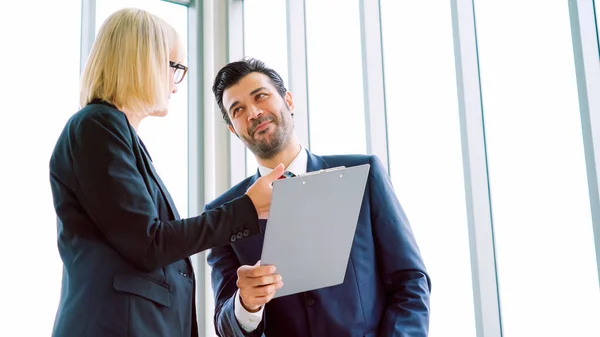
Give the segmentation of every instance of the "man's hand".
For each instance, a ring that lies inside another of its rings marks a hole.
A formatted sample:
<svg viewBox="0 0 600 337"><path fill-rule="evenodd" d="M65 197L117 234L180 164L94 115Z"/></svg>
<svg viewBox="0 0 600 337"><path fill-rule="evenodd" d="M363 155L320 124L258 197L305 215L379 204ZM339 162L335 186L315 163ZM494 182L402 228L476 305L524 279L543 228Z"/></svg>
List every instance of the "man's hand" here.
<svg viewBox="0 0 600 337"><path fill-rule="evenodd" d="M268 217L271 202L272 192L272 183L280 177L284 172L284 164L280 164L270 173L260 178L248 189L246 193L250 198L254 205L258 214L259 219L267 219Z"/></svg>
<svg viewBox="0 0 600 337"><path fill-rule="evenodd" d="M276 291L280 289L283 285L282 279L280 275L275 273L275 267L271 265L260 266L260 260L253 266L243 265L237 271L238 279L236 283L240 291L240 301L245 309L249 312L256 312L260 310L261 306L269 302L273 297Z"/></svg>

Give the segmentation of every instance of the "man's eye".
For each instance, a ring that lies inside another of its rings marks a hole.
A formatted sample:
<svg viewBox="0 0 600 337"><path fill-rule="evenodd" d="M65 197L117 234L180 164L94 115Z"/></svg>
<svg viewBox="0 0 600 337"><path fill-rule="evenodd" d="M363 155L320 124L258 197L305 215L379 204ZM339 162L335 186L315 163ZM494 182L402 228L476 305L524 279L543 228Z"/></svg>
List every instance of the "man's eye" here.
<svg viewBox="0 0 600 337"><path fill-rule="evenodd" d="M233 112L233 114L234 116L239 113L242 109L240 106L239 108L235 108Z"/></svg>
<svg viewBox="0 0 600 337"><path fill-rule="evenodd" d="M261 99L267 96L265 93L260 93L256 95L256 100L257 100Z"/></svg>

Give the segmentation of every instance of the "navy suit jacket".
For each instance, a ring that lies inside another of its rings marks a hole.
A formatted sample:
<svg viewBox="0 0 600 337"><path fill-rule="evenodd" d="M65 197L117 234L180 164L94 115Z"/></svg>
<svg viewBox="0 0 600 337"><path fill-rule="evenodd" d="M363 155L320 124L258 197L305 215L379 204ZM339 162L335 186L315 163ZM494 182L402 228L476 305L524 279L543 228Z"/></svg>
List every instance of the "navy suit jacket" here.
<svg viewBox="0 0 600 337"><path fill-rule="evenodd" d="M154 169L149 155L123 113L108 103L99 102L87 106L70 118L57 142L50 161L50 178L55 208L58 218L58 249L64 265L60 300L52 335L56 337L71 336L126 336L130 337L173 336L198 336L195 309L195 280L189 256L212 247L229 243L232 237L246 237L260 232L257 214L249 198L244 196L203 215L186 219L180 219L172 199Z"/></svg>
<svg viewBox="0 0 600 337"><path fill-rule="evenodd" d="M253 265L260 259L264 235L260 234L243 241L212 249L208 256L208 262L212 269L212 282L215 298L215 327L219 336L253 336L308 337L367 337L420 337L428 335L429 316L430 281L407 219L394 192L389 178L380 160L373 156L360 155L318 156L309 153L307 171L311 171L340 166L350 167L367 163L371 166L344 281L338 285L274 299L265 306L262 322L254 333L246 333L236 321L234 310L237 274L236 270L242 265ZM258 178L258 174L243 181L208 205L205 209L213 209L241 195Z"/></svg>

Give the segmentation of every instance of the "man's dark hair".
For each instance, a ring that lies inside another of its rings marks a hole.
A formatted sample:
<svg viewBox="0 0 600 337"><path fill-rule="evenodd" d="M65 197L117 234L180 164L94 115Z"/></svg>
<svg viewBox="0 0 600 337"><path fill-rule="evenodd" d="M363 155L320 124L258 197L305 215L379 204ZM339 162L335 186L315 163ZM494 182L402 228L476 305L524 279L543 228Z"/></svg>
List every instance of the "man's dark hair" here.
<svg viewBox="0 0 600 337"><path fill-rule="evenodd" d="M227 111L223 105L223 95L225 90L236 84L245 76L253 72L258 72L268 76L270 80L282 98L284 98L287 90L281 77L276 71L266 66L265 62L252 58L248 57L238 61L230 63L221 69L216 76L212 88L214 94L218 105L222 113L223 118L226 123L231 126L232 124Z"/></svg>

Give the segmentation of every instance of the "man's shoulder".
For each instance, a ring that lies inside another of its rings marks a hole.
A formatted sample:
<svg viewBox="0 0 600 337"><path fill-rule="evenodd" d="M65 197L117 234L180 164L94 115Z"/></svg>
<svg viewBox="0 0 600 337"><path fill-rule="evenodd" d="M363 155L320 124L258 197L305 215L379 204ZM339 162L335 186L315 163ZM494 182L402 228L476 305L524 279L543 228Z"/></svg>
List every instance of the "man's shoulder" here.
<svg viewBox="0 0 600 337"><path fill-rule="evenodd" d="M349 167L354 166L366 164L372 164L376 157L375 155L355 154L345 154L341 155L329 155L321 156L326 163L332 167L341 166L345 166Z"/></svg>
<svg viewBox="0 0 600 337"><path fill-rule="evenodd" d="M328 155L320 157L326 162L329 167L337 167L341 166L350 167L368 164L370 165L369 174L369 180L374 179L380 179L384 176L388 176L387 169L385 165L381 159L376 155L354 154L347 154L343 155Z"/></svg>
<svg viewBox="0 0 600 337"><path fill-rule="evenodd" d="M251 183L255 176L250 176L240 182L216 198L212 201L206 204L205 209L213 209L219 207L228 202L234 199L243 195L246 191L248 187L250 187Z"/></svg>

